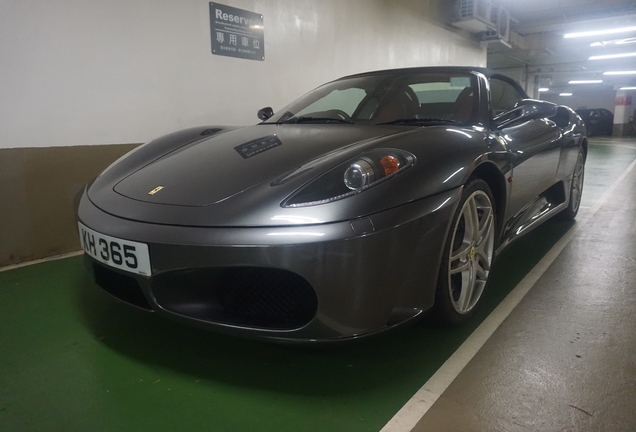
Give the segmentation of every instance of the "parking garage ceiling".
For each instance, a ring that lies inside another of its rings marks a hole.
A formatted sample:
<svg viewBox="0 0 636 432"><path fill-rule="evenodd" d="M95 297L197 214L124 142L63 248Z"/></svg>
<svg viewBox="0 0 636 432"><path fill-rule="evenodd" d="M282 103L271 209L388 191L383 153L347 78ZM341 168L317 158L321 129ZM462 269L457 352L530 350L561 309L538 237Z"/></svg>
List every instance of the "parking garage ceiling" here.
<svg viewBox="0 0 636 432"><path fill-rule="evenodd" d="M620 54L636 53L636 0L500 0L492 4L498 4L510 13L510 37L507 45L502 43L488 43L488 66L500 70L523 67L531 74L538 74L542 85L548 85L552 88L567 88L570 80L602 80L604 86L611 86L615 90L625 86L636 86L636 74L628 75L604 75L605 72L620 71L636 71L636 56L605 59L589 59L593 57ZM610 34L565 38L566 33L623 28L632 27L631 31Z"/></svg>

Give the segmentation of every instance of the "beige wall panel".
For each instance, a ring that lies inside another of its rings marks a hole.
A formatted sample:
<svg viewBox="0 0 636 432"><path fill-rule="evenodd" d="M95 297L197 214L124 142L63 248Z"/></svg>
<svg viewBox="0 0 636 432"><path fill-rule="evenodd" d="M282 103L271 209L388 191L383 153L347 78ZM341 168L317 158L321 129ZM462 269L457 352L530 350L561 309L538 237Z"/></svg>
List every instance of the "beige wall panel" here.
<svg viewBox="0 0 636 432"><path fill-rule="evenodd" d="M79 249L79 243L73 205L74 199L84 186L113 161L138 144L86 146L16 149L0 149L0 267L30 260L67 253Z"/></svg>

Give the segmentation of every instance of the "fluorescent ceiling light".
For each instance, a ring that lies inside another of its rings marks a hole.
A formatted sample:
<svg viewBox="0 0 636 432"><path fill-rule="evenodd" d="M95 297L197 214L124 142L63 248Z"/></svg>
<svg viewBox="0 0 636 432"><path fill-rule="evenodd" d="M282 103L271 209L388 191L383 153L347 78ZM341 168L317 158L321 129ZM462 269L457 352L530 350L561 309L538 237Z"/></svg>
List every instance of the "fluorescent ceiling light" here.
<svg viewBox="0 0 636 432"><path fill-rule="evenodd" d="M549 91L549 88L541 87L543 88L539 88L538 91L540 92L544 92Z"/></svg>
<svg viewBox="0 0 636 432"><path fill-rule="evenodd" d="M636 74L636 70L632 71L608 71L603 73L603 75L627 75Z"/></svg>
<svg viewBox="0 0 636 432"><path fill-rule="evenodd" d="M604 81L602 80L572 80L567 83L569 84L596 84L601 83Z"/></svg>
<svg viewBox="0 0 636 432"><path fill-rule="evenodd" d="M621 87L620 90L636 90L636 86L634 87Z"/></svg>
<svg viewBox="0 0 636 432"><path fill-rule="evenodd" d="M569 38L582 37L599 35L608 34L628 32L636 31L636 25L631 27L627 27L611 29L593 31L581 32L568 33L564 35L564 38Z"/></svg>
<svg viewBox="0 0 636 432"><path fill-rule="evenodd" d="M615 45L625 45L632 44L636 43L636 38L626 38L624 39L620 39L604 41L600 41L594 42L589 45L592 47L605 47Z"/></svg>
<svg viewBox="0 0 636 432"><path fill-rule="evenodd" d="M593 56L589 57L589 60L596 60L609 59L618 58L631 57L636 56L636 52L631 52L629 53L614 54Z"/></svg>
<svg viewBox="0 0 636 432"><path fill-rule="evenodd" d="M572 93L560 93L559 96L565 96L563 97L572 96Z"/></svg>

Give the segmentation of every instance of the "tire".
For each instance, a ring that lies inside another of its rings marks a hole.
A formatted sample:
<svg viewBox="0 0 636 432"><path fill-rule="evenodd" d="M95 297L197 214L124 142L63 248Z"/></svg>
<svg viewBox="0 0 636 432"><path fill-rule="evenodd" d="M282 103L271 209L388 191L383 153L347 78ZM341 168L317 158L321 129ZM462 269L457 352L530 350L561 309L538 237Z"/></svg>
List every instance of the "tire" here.
<svg viewBox="0 0 636 432"><path fill-rule="evenodd" d="M434 315L437 321L449 325L459 325L469 319L477 308L487 283L494 256L496 221L495 202L490 188L484 180L476 178L468 181L464 188L461 199L452 220L445 244L441 262L436 293Z"/></svg>
<svg viewBox="0 0 636 432"><path fill-rule="evenodd" d="M582 149L578 155L576 164L572 175L572 179L569 194L569 202L567 207L557 215L557 218L561 220L574 220L580 207L584 178L584 168L585 159L583 151Z"/></svg>

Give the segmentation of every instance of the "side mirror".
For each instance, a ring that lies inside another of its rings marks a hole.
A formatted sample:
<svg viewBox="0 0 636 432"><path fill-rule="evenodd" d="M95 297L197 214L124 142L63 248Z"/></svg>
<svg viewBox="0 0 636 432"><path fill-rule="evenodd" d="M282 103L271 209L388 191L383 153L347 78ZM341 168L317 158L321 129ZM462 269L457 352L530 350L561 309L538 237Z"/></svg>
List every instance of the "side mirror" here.
<svg viewBox="0 0 636 432"><path fill-rule="evenodd" d="M257 115L259 119L264 121L270 118L274 115L273 109L270 107L267 107L260 109L257 114Z"/></svg>
<svg viewBox="0 0 636 432"><path fill-rule="evenodd" d="M554 117L557 113L557 105L551 102L531 99L523 99L511 110L503 113L493 118L495 127L499 129L506 127L514 123L523 122L536 119Z"/></svg>

